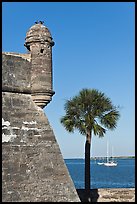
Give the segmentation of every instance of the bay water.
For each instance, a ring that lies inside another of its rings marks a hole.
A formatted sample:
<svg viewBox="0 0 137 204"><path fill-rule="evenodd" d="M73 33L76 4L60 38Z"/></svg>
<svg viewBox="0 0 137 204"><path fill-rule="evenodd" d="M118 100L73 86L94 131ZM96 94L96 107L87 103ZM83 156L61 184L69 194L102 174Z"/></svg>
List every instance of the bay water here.
<svg viewBox="0 0 137 204"><path fill-rule="evenodd" d="M109 167L102 165L98 165L99 160L91 160L90 168L91 178L91 189L102 188L134 188L135 186L135 159L133 158L128 158L124 159L121 158L117 159L116 158L118 165L114 167ZM85 160L83 159L64 159L65 162L69 172L74 184L76 189L84 189L84 178Z"/></svg>

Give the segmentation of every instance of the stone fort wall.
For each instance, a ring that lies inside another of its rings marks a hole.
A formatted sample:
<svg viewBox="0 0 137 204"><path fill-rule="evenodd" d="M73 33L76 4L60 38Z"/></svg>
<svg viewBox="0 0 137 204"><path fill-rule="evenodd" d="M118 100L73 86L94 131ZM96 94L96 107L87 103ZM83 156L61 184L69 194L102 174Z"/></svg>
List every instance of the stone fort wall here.
<svg viewBox="0 0 137 204"><path fill-rule="evenodd" d="M15 53L3 53L2 58L2 64L3 68L2 73L2 201L7 202L67 202L71 201L75 202L80 201L69 173L65 164L51 126L45 114L41 108L36 105L32 99L31 93L30 76L31 65L28 54L24 55Z"/></svg>

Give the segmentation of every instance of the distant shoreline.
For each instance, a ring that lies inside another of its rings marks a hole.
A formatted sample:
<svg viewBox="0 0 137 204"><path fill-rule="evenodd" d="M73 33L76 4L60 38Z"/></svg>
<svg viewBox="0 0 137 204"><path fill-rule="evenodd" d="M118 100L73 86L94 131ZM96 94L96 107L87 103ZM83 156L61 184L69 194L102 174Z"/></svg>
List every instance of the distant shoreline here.
<svg viewBox="0 0 137 204"><path fill-rule="evenodd" d="M113 158L118 159L128 159L135 158L135 156L113 156ZM106 158L106 156L104 157L91 157L91 159L100 159L103 158L101 159ZM110 156L110 158L111 158L111 157Z"/></svg>
<svg viewBox="0 0 137 204"><path fill-rule="evenodd" d="M135 159L135 156L113 156L113 158L118 159ZM96 157L92 157L89 159L93 160L98 159L102 159L106 158L106 156L100 157L102 156L98 156ZM63 158L66 159L85 159L83 158ZM110 158L111 158L111 157L110 156Z"/></svg>

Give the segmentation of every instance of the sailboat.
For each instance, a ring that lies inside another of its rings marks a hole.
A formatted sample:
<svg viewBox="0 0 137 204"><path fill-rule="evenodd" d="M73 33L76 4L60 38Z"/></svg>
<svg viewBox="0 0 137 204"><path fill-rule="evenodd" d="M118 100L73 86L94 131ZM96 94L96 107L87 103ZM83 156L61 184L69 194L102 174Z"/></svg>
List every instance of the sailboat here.
<svg viewBox="0 0 137 204"><path fill-rule="evenodd" d="M117 163L112 160L111 161L108 155L108 141L107 144L107 162L103 164L106 166L111 167L117 166Z"/></svg>
<svg viewBox="0 0 137 204"><path fill-rule="evenodd" d="M97 162L98 165L103 165L105 163L102 161Z"/></svg>
<svg viewBox="0 0 137 204"><path fill-rule="evenodd" d="M96 163L99 165L103 165L105 163L101 162Z"/></svg>

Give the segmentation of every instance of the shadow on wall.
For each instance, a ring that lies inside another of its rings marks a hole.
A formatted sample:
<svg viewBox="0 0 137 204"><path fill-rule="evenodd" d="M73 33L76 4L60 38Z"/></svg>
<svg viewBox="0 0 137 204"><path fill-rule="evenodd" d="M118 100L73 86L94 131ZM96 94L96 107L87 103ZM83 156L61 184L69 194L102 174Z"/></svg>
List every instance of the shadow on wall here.
<svg viewBox="0 0 137 204"><path fill-rule="evenodd" d="M79 197L82 203L83 202L97 202L98 198L99 198L98 189L94 189L90 190L90 195L89 197L85 189L76 189Z"/></svg>

